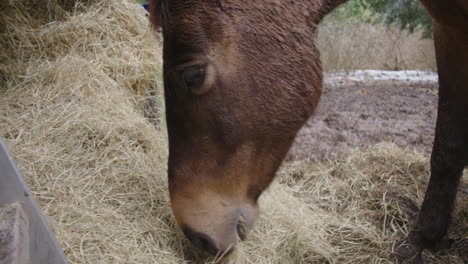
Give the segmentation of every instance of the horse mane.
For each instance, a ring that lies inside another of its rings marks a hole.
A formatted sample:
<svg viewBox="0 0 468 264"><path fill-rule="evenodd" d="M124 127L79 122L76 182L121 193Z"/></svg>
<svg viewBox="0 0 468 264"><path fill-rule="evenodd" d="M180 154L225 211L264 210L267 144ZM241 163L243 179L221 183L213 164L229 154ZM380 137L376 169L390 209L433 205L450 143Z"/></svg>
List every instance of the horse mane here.
<svg viewBox="0 0 468 264"><path fill-rule="evenodd" d="M149 4L150 4L150 19L154 27L158 28L159 27L163 28L167 25L169 17L169 15L168 4L169 0L151 0Z"/></svg>

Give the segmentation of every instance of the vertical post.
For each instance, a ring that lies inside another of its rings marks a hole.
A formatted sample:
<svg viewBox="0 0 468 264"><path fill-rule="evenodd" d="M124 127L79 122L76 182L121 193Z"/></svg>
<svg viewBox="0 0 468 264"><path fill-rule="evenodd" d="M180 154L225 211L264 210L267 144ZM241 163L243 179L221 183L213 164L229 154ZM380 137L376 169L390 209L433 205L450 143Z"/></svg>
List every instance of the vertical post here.
<svg viewBox="0 0 468 264"><path fill-rule="evenodd" d="M28 235L29 241L28 245L24 245L24 249L29 247L30 264L66 264L68 262L56 239L50 230L46 221L41 211L30 190L21 175L1 138L0 139L0 208L13 204L21 204L22 209L25 217L29 223L28 228ZM20 219L21 212L17 212ZM0 263L3 263L0 258Z"/></svg>

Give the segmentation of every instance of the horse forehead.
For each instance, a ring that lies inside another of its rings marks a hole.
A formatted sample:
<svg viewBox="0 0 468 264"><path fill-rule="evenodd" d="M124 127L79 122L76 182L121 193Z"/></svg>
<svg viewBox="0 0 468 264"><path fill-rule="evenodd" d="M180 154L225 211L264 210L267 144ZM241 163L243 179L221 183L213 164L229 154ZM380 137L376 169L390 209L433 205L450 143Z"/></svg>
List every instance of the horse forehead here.
<svg viewBox="0 0 468 264"><path fill-rule="evenodd" d="M214 15L218 12L215 11L220 11L218 1L216 0L208 0L210 1L202 0L162 0L166 2L165 7L170 17L172 16L195 17L202 21L210 18L206 15Z"/></svg>
<svg viewBox="0 0 468 264"><path fill-rule="evenodd" d="M227 27L227 23L223 23L224 14L217 9L204 7L197 5L193 5L195 6L182 8L179 10L169 12L169 21L168 25L165 29L166 33L176 36L178 40L186 42L201 40L201 39L210 40L219 39Z"/></svg>

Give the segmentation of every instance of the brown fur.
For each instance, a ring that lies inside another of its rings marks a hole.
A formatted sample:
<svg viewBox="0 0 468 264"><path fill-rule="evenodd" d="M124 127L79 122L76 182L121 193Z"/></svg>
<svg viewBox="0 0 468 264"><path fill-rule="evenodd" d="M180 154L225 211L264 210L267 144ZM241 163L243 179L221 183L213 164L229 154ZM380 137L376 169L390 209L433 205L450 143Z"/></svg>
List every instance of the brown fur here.
<svg viewBox="0 0 468 264"><path fill-rule="evenodd" d="M299 129L312 114L321 94L322 72L318 51L314 43L317 25L326 14L346 0L291 1L275 0L249 1L221 0L153 0L151 14L152 24L163 27L164 45L164 77L167 121L169 138L169 188L173 211L177 221L191 241L197 246L212 253L227 250L236 243L236 235L251 227L256 217L258 196L268 187ZM459 0L457 7L441 4L441 0L425 0L425 4L436 19L435 36L441 85L441 99L433 158L433 179L444 184L445 176L434 176L439 170L445 173L457 166L452 179L459 178L460 165L467 162L467 135L466 105L459 105L468 100L466 85L468 58L466 54L466 4ZM434 230L429 219L441 214L440 222L448 222L454 195L444 199L441 192L429 188L427 198L417 227L428 226L428 231L414 232L410 241L417 250L411 251L405 258L411 258L440 239L440 234L433 238L425 237ZM201 89L192 92L180 83L180 72L194 65L206 65L206 79ZM444 191L454 194L457 180L450 180ZM436 224L444 236L447 224ZM441 210L424 209L435 208L434 203L441 203ZM454 8L462 8L456 15L450 16ZM458 143L465 144L463 150L458 147ZM449 103L455 103L453 107L444 107Z"/></svg>

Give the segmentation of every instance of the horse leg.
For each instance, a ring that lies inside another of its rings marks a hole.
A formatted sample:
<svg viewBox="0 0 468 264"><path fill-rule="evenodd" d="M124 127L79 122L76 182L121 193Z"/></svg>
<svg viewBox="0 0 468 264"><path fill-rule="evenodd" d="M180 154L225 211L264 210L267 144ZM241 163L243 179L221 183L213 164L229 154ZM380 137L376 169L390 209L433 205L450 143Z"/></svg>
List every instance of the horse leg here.
<svg viewBox="0 0 468 264"><path fill-rule="evenodd" d="M420 212L415 226L406 239L397 250L397 255L400 263L423 263L421 254L423 249L437 249L447 232L456 197L456 191L464 168L468 161L468 53L466 49L468 42L468 35L454 28L443 26L434 21L434 37L439 78L439 102L434 144L431 159L431 176Z"/></svg>

